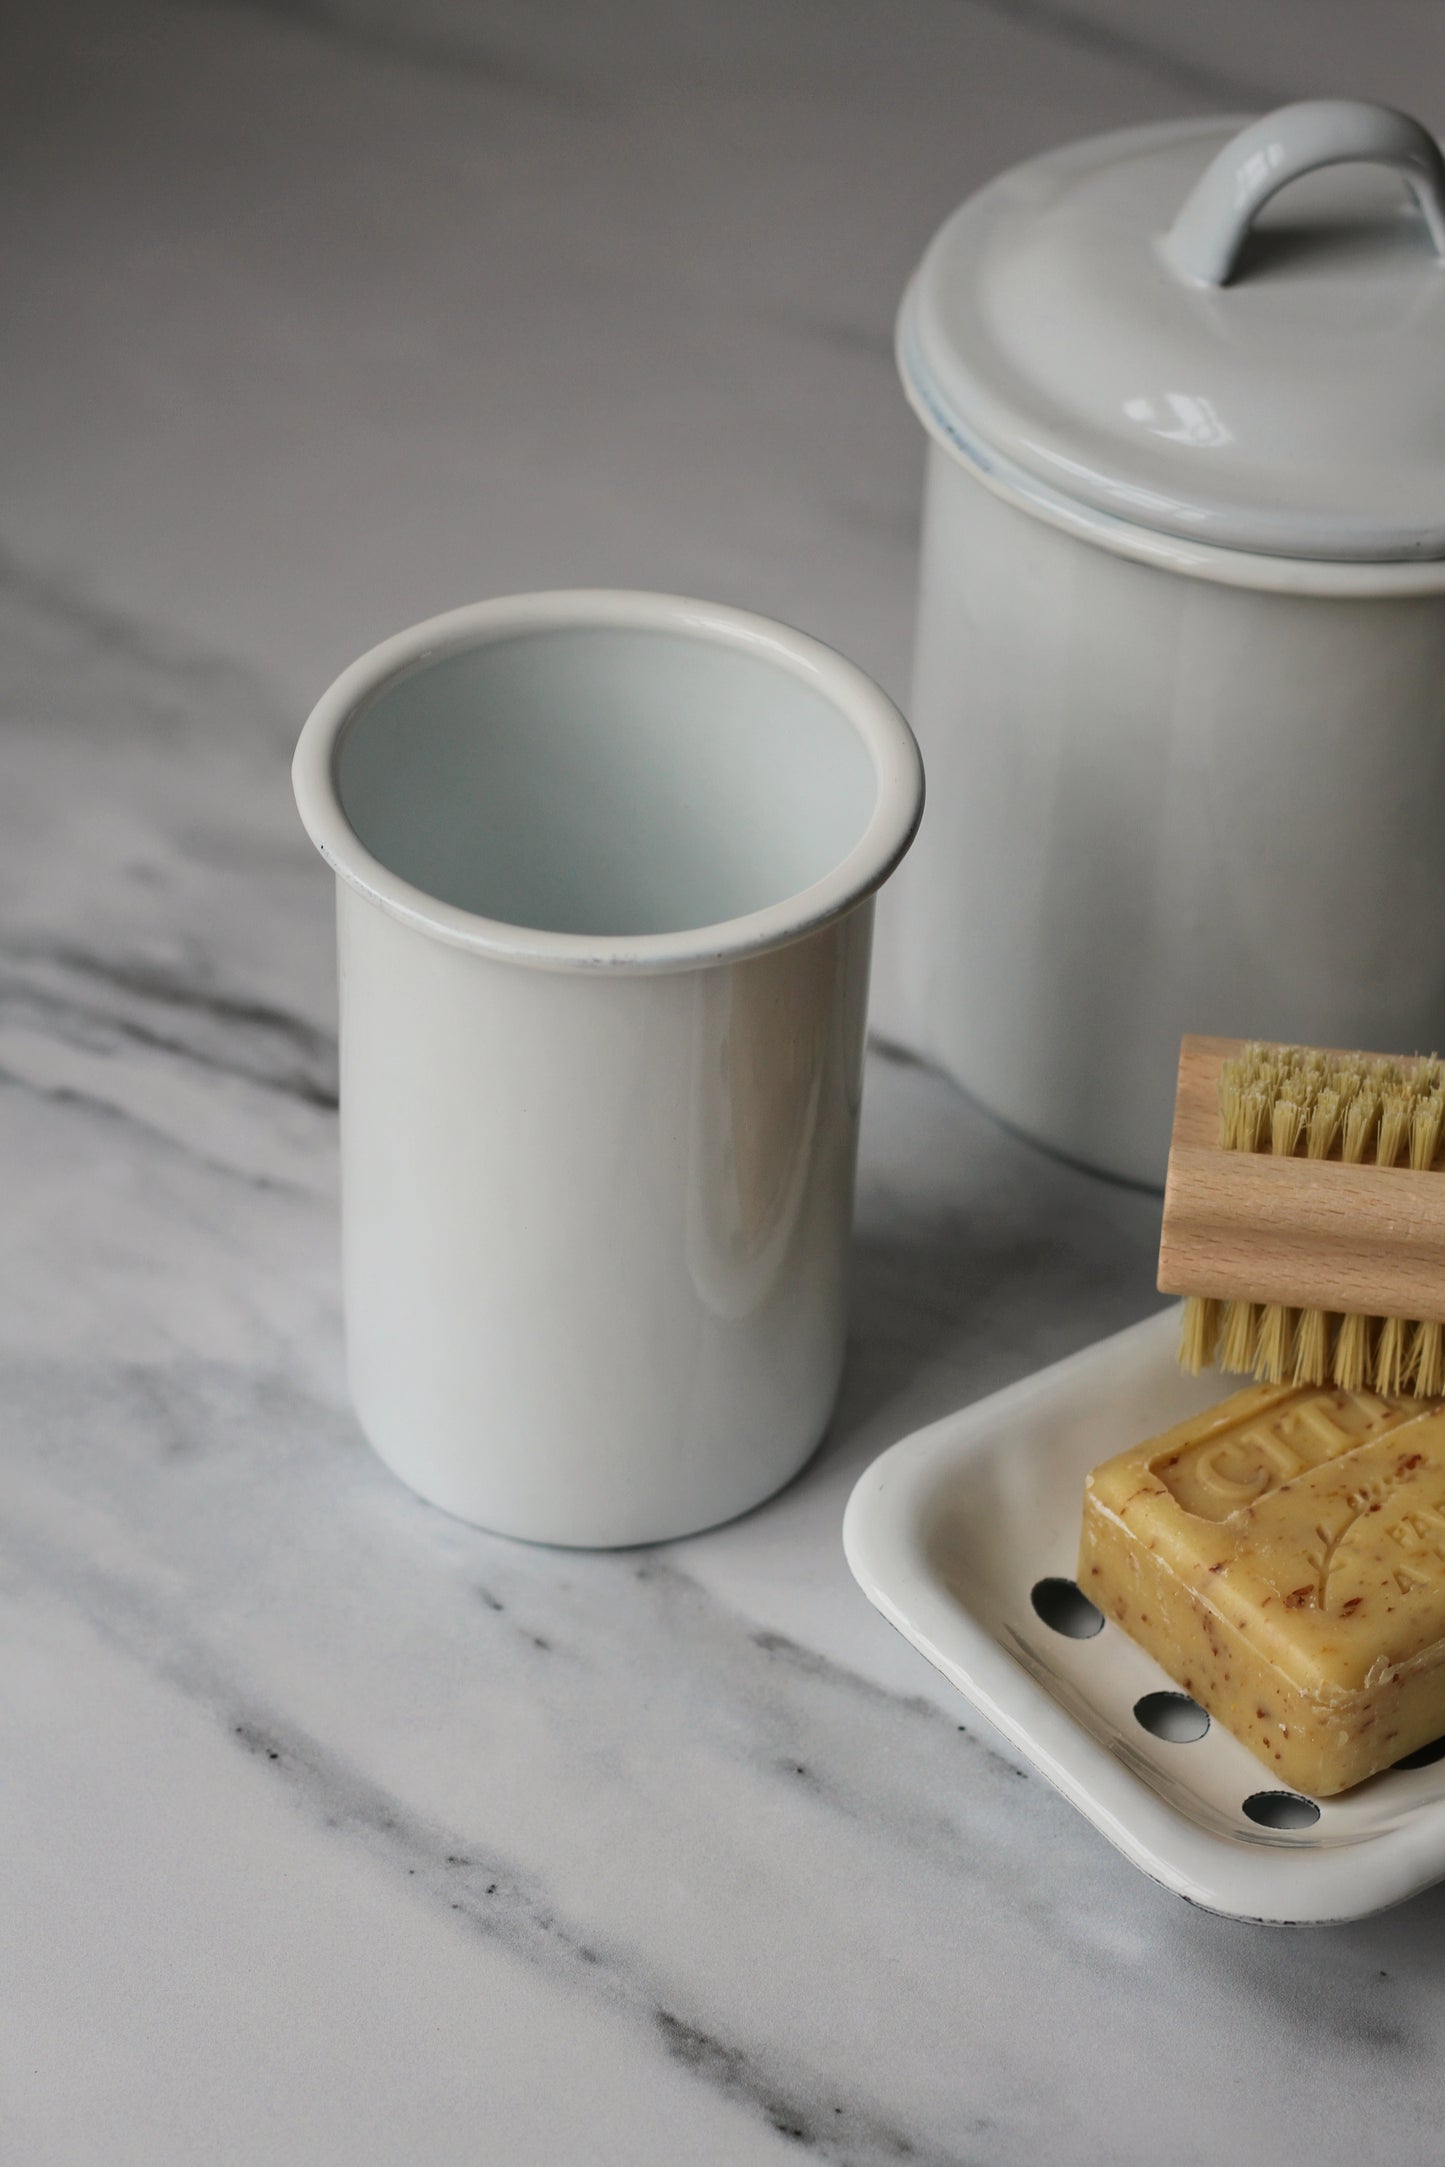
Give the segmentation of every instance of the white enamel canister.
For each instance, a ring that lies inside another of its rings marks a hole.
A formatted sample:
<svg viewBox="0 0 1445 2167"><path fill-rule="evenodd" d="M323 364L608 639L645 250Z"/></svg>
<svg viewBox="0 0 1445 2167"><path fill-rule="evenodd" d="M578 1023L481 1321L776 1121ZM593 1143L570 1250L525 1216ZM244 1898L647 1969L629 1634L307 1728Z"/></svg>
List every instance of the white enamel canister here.
<svg viewBox="0 0 1445 2167"><path fill-rule="evenodd" d="M1082 1163L1155 1185L1163 1181L1180 1035L1189 1030L1404 1051L1445 1047L1445 167L1427 131L1386 108L1335 100L1289 107L1262 120L1174 123L1093 140L1018 167L968 201L933 241L903 303L898 336L902 380L930 438L912 719L930 772L930 819L899 885L901 999L911 1040L1007 1122Z"/></svg>
<svg viewBox="0 0 1445 2167"><path fill-rule="evenodd" d="M465 608L390 639L344 673L307 721L293 774L305 826L338 877L343 1255L349 1381L362 1426L381 1457L418 1492L469 1521L538 1541L607 1546L676 1537L741 1512L784 1484L817 1445L839 1384L874 892L908 847L922 808L922 770L907 725L868 678L814 641L741 611L668 597L589 592L534 595Z"/></svg>

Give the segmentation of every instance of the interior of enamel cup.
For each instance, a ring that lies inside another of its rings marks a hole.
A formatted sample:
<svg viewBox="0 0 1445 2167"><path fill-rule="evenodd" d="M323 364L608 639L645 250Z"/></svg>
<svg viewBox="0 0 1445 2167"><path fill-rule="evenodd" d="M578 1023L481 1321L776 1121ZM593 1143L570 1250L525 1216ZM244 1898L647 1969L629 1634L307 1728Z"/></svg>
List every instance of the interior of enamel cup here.
<svg viewBox="0 0 1445 2167"><path fill-rule="evenodd" d="M380 689L352 718L339 740L335 773L342 810L361 843L380 863L432 897L490 919L543 931L602 936L650 935L713 925L784 901L825 876L859 843L874 809L877 787L869 751L847 717L817 689L755 653L703 638L627 626L534 629L424 661Z"/></svg>

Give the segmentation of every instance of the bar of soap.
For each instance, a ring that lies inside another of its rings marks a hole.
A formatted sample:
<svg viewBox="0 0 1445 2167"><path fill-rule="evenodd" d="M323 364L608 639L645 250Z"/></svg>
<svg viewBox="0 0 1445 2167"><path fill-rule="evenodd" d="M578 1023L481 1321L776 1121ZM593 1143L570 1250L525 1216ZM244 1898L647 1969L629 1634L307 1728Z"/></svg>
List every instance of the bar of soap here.
<svg viewBox="0 0 1445 2167"><path fill-rule="evenodd" d="M1445 1405L1328 1388L1255 1386L1093 1470L1086 1487L1078 1583L1093 1602L1157 1660L1178 1685L1263 1761L1282 1785L1321 1797L1341 1792L1445 1733Z"/></svg>

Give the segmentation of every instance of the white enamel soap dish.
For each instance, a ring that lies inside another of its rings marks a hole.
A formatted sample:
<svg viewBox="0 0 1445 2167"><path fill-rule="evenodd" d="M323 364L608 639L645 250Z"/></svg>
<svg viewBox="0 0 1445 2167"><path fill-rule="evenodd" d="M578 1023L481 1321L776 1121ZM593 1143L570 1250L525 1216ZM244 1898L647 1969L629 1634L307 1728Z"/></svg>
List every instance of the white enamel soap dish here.
<svg viewBox="0 0 1445 2167"><path fill-rule="evenodd" d="M854 1488L844 1520L844 1544L850 1567L867 1596L1132 1863L1189 1900L1211 1910L1264 1923L1314 1925L1369 1915L1445 1877L1445 1739L1340 1797L1317 1802L1273 1787L1264 1766L1176 1689L1156 1663L1087 1603L1073 1583L1085 1476L1095 1464L1219 1400L1230 1388L1216 1375L1191 1380L1175 1366L1179 1311L1174 1307L902 1440L873 1463Z"/></svg>

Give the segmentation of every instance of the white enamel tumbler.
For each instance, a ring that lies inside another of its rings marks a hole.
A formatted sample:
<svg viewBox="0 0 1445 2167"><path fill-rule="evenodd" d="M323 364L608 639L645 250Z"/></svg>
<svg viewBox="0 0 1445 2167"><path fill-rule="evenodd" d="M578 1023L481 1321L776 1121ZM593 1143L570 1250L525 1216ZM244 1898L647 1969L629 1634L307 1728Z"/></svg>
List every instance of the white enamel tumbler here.
<svg viewBox="0 0 1445 2167"><path fill-rule="evenodd" d="M462 1518L517 1537L574 1545L617 1545L676 1537L739 1514L788 1481L820 1441L839 1382L874 892L908 849L922 809L922 767L908 726L872 681L815 640L732 608L649 594L562 592L481 603L400 633L350 667L314 708L297 747L293 781L304 826L338 877L344 1298L350 1386L362 1427L382 1459L414 1490Z"/></svg>

